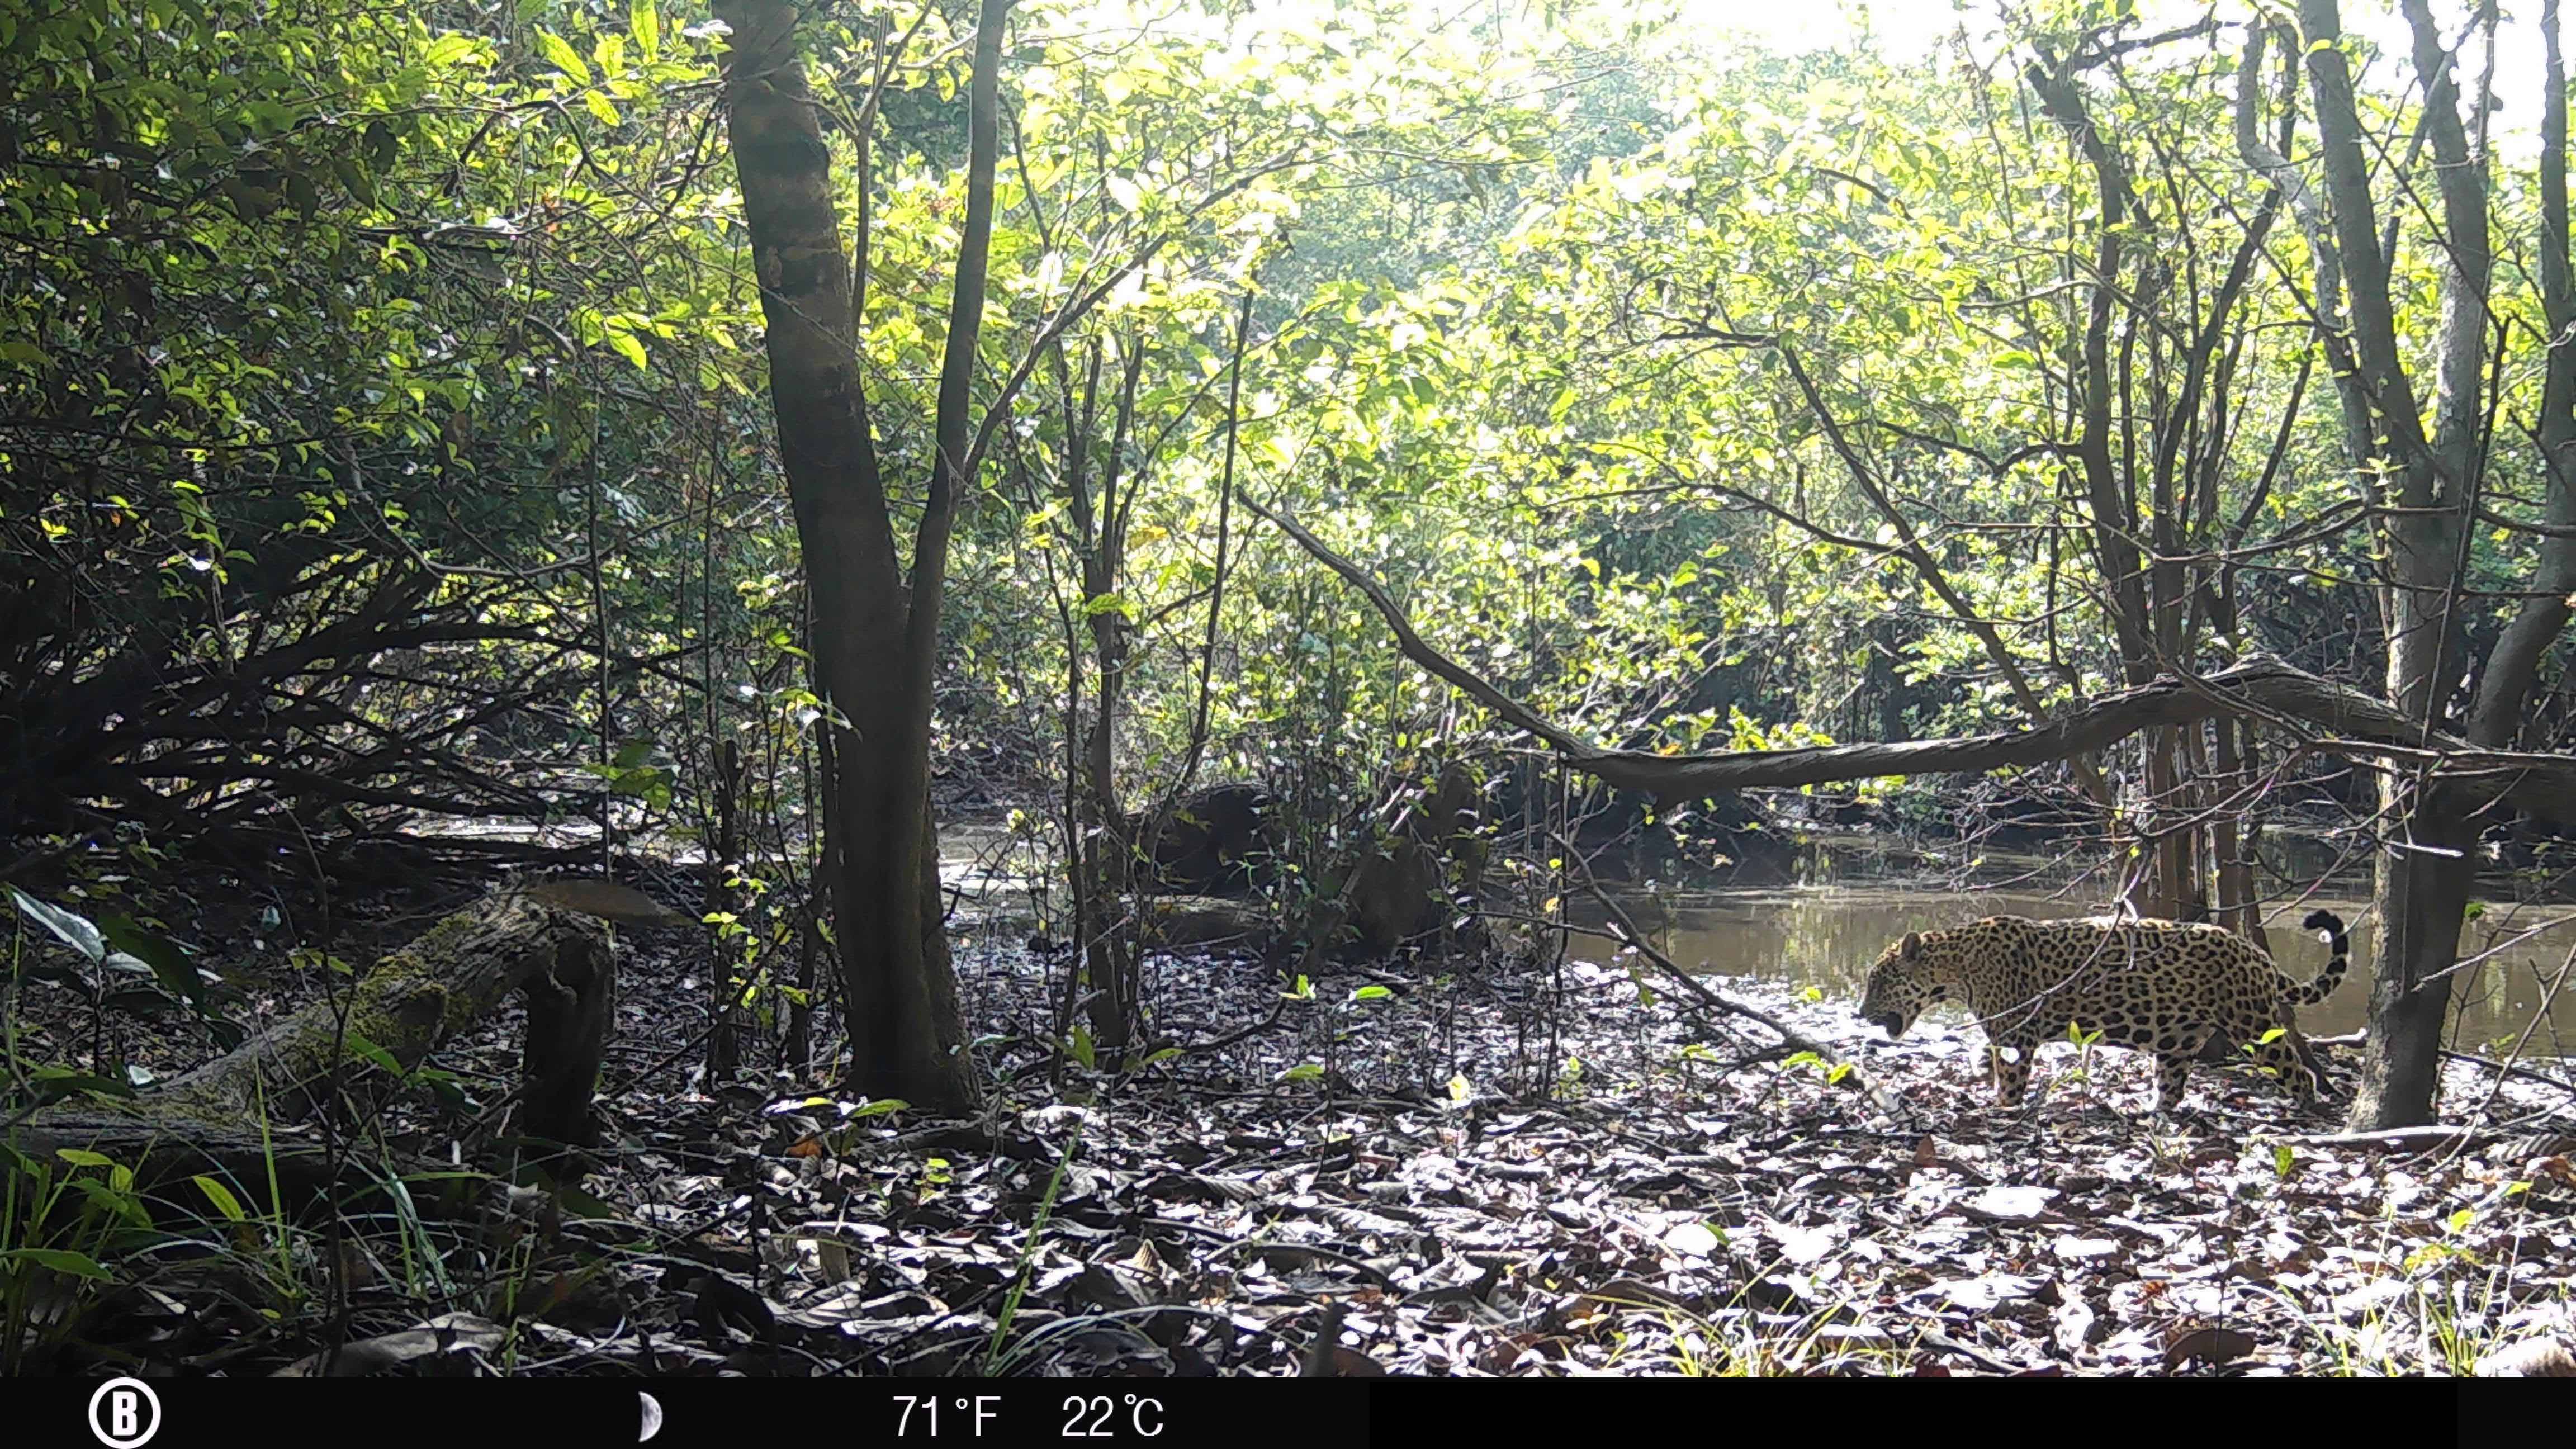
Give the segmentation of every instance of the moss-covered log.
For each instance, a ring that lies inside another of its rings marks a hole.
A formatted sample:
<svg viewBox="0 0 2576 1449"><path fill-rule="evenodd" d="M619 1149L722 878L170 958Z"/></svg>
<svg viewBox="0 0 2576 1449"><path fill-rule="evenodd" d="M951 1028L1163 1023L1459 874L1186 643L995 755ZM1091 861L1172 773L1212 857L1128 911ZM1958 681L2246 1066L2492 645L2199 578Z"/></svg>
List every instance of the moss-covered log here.
<svg viewBox="0 0 2576 1449"><path fill-rule="evenodd" d="M490 897L439 922L415 941L362 972L350 990L308 1006L219 1058L132 1102L60 1103L7 1130L9 1145L43 1158L64 1147L97 1150L134 1169L146 1181L209 1171L263 1191L273 1158L282 1188L316 1190L338 1175L323 1142L293 1124L330 1091L369 1091L386 1077L360 1042L379 1049L408 1071L459 1031L492 1013L517 991L527 994L529 1030L523 1061L523 1127L528 1134L582 1146L591 1139L590 1105L614 1000L613 952L603 923L515 892Z"/></svg>

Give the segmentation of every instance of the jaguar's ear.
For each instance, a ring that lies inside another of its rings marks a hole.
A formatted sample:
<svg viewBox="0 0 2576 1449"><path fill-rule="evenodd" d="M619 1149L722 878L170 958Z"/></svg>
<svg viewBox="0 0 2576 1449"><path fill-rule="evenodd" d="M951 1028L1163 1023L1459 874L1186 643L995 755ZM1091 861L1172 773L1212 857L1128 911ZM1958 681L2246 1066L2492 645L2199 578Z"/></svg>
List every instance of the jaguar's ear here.
<svg viewBox="0 0 2576 1449"><path fill-rule="evenodd" d="M1899 952L1900 959L1909 960L1915 959L1920 955L1922 946L1922 935L1917 932L1909 932L1900 943Z"/></svg>

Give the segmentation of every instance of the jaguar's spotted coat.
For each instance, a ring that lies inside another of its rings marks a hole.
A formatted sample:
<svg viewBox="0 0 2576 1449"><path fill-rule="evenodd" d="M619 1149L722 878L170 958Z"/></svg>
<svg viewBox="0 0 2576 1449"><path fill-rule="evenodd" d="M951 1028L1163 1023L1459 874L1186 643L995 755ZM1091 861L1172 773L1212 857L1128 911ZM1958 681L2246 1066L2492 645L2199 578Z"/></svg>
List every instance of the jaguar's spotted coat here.
<svg viewBox="0 0 2576 1449"><path fill-rule="evenodd" d="M2155 1053L2158 1063L2159 1111L2179 1106L2192 1063L2213 1036L2252 1048L2256 1062L2276 1070L2305 1102L2323 1085L2302 1059L2288 1007L2323 1002L2341 982L2349 965L2349 944L2341 918L2322 909L2307 916L2302 928L2325 932L2332 954L2326 971L2303 987L2286 976L2264 951L2221 926L2153 920L2040 920L1998 916L1954 929L1909 934L1886 950L1871 970L1860 1015L1895 1039L1934 1002L1959 1001L1974 1013L1989 1039L1989 1071L2005 1107L2021 1101L2036 1047L2072 1026L2111 1044Z"/></svg>

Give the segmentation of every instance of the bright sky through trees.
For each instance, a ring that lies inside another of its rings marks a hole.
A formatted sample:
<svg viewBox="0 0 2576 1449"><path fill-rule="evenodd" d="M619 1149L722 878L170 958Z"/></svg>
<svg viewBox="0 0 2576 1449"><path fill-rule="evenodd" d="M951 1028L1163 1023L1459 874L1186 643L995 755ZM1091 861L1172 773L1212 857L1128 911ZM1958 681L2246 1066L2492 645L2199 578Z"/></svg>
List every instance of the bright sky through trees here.
<svg viewBox="0 0 2576 1449"><path fill-rule="evenodd" d="M1816 0L1812 3L1771 4L1745 0L1680 0L1683 14L1701 16L1712 29L1736 34L1767 49L1794 52L1836 47L1865 32L1890 59L1925 54L1941 46L1964 25L1981 57L1999 46L2003 6L1957 0ZM2497 46L2497 92L2503 104L2494 121L2502 139L2528 145L2537 133L2542 65L2541 47L2528 13L2537 7L2506 4ZM2342 9L2344 28L2377 46L2381 65L2407 54L2405 20L2390 0L2347 0ZM2188 26L2212 9L2193 0L2139 0L2143 32ZM2447 35L2464 35L2474 7L2454 0L2435 0L2434 10ZM2232 24L2250 17L2256 6L2227 2L2216 7L2221 20ZM2482 56L2464 57L2472 72L2485 63Z"/></svg>

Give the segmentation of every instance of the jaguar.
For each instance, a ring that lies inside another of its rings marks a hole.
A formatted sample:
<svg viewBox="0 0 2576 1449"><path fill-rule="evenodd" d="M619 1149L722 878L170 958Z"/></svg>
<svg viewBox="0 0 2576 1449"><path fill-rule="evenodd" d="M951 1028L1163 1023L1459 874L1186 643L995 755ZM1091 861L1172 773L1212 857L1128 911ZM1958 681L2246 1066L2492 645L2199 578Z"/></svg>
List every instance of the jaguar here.
<svg viewBox="0 0 2576 1449"><path fill-rule="evenodd" d="M2001 915L1952 929L1909 933L1886 949L1869 974L1859 1016L1897 1040L1929 1005L1960 1003L1976 1016L1987 1038L1989 1075L2003 1107L2021 1103L2037 1046L2069 1028L2108 1044L2155 1054L2160 1113L2179 1107L2193 1063L2213 1037L2250 1048L2255 1061L2282 1076L2303 1104L2325 1086L2304 1053L2287 1008L2323 1002L2349 970L2349 941L2341 917L2320 909L2305 917L2301 929L2321 932L2332 954L2324 972L2304 986L2290 979L2262 948L2219 925L2142 919L2037 920Z"/></svg>

